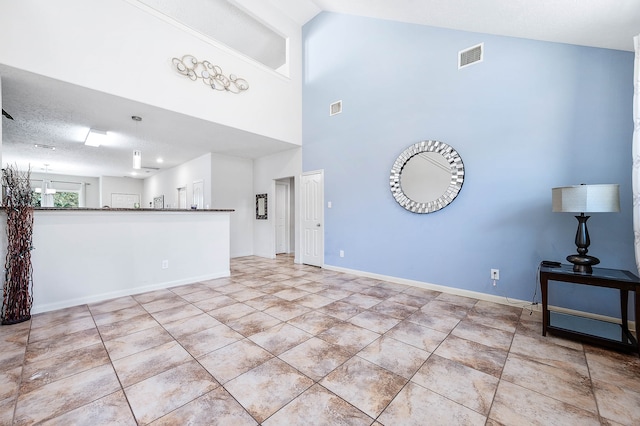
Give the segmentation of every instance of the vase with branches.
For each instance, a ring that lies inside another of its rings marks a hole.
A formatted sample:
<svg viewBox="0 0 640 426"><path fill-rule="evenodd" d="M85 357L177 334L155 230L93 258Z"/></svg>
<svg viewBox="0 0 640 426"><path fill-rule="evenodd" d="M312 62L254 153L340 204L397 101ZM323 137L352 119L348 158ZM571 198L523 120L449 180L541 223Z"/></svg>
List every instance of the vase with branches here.
<svg viewBox="0 0 640 426"><path fill-rule="evenodd" d="M32 194L30 179L30 169L25 172L19 171L17 166L8 166L2 170L3 202L7 217L7 251L5 263L5 277L3 291L3 302L1 316L2 325L19 323L30 319L32 302L33 271L31 261L31 257L34 213L33 215Z"/></svg>

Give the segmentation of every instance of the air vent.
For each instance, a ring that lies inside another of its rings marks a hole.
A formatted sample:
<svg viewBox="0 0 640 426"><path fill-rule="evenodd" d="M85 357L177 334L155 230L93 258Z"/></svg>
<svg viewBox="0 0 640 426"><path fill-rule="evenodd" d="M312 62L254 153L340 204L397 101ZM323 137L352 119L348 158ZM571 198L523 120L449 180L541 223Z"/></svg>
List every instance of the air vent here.
<svg viewBox="0 0 640 426"><path fill-rule="evenodd" d="M342 102L341 100L335 102L330 105L330 116L332 116L338 114L342 112Z"/></svg>
<svg viewBox="0 0 640 426"><path fill-rule="evenodd" d="M482 62L483 58L483 43L477 45L461 51L459 53L458 69L460 69L476 63Z"/></svg>

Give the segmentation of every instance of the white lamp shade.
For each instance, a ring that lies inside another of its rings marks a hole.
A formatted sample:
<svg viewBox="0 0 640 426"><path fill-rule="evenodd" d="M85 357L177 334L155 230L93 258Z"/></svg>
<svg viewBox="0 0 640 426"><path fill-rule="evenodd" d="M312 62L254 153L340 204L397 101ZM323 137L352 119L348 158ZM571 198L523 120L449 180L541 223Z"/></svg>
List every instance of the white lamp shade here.
<svg viewBox="0 0 640 426"><path fill-rule="evenodd" d="M103 144L107 141L107 132L98 130L90 129L88 133L85 141L85 145L94 147L98 147Z"/></svg>
<svg viewBox="0 0 640 426"><path fill-rule="evenodd" d="M578 185L563 187L552 188L552 212L592 213L601 212L620 212L619 189L619 184L599 184L597 185Z"/></svg>

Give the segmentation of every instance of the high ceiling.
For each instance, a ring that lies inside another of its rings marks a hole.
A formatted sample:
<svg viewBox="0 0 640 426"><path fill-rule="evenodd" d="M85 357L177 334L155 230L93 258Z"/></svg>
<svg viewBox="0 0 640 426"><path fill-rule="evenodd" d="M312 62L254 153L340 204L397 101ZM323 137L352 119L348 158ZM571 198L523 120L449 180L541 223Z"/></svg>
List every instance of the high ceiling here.
<svg viewBox="0 0 640 426"><path fill-rule="evenodd" d="M281 5L283 10L289 10L292 17L303 24L321 11L328 11L468 31L620 50L633 51L633 36L640 34L640 0L271 0L272 3Z"/></svg>
<svg viewBox="0 0 640 426"><path fill-rule="evenodd" d="M138 146L143 152L143 169L138 177L148 177L160 169L169 168L209 152L252 158L256 158L294 147L293 145L147 105L18 70L1 65L3 108L14 117L13 121L3 118L3 163L17 163L21 168L30 163L34 172L43 171L45 163L50 173L92 176L130 176L132 151L130 146ZM323 0L268 0L302 26L321 11L327 11L463 30L604 48L633 51L633 35L640 33L640 0ZM98 124L105 129L115 129L113 143L108 150L96 150L81 144L89 127ZM34 142L56 146L56 151L35 147ZM144 119L138 123L131 120L131 115L140 115ZM155 163L158 156L164 159L163 164ZM215 140L201 136L216 134ZM84 99L81 105L76 99Z"/></svg>

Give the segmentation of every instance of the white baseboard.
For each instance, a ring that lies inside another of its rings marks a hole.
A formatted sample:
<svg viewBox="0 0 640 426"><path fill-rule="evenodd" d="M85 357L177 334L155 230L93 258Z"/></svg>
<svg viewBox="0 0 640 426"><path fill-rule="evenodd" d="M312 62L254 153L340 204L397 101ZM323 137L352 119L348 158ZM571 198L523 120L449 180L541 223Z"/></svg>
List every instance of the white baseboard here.
<svg viewBox="0 0 640 426"><path fill-rule="evenodd" d="M400 284L467 297L490 302L511 306L516 306L540 312L542 311L542 304L538 303L534 305L528 301L510 298L478 292L413 280L356 270L329 265L324 264L322 268L339 272ZM549 310L612 323L621 324L621 319L587 312L564 308L550 305ZM630 330L635 330L635 321L629 321L628 326Z"/></svg>
<svg viewBox="0 0 640 426"><path fill-rule="evenodd" d="M131 288L87 296L78 298L70 299L61 302L45 304L34 304L31 310L31 314L35 314L62 309L80 305L95 303L116 298L148 292L163 289L215 279L230 276L230 270L219 272L220 273L209 274L205 276L193 277L172 281L158 283L150 285Z"/></svg>

